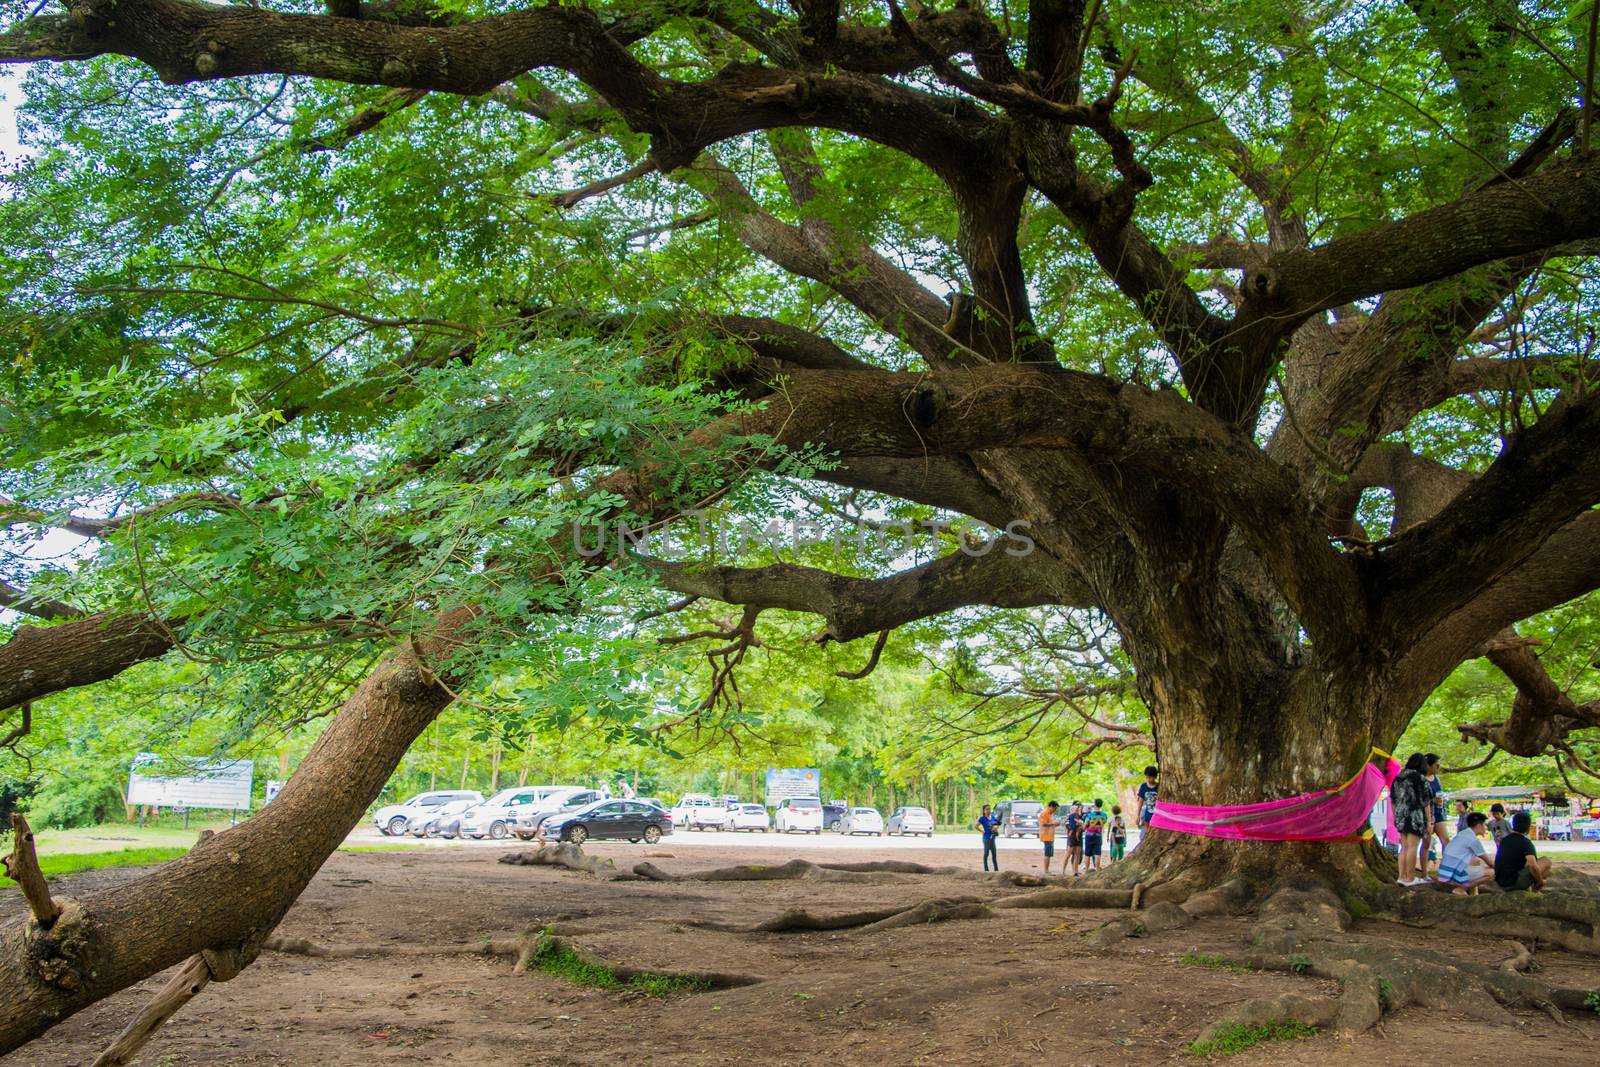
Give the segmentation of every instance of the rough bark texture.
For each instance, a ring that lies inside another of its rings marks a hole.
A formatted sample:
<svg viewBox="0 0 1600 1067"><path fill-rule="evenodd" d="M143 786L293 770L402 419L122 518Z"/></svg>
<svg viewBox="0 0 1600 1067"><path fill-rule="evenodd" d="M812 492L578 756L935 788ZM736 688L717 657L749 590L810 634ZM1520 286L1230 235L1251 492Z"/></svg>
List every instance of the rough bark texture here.
<svg viewBox="0 0 1600 1067"><path fill-rule="evenodd" d="M207 949L236 949L250 959L327 857L344 839L379 793L410 743L452 699L434 673L474 613L466 608L441 617L433 634L390 654L346 702L272 804L248 821L212 836L183 857L140 877L82 898L61 900L62 915L47 931L30 921L13 920L0 927L0 986L9 992L0 1008L0 1053L19 1047L76 1010Z"/></svg>

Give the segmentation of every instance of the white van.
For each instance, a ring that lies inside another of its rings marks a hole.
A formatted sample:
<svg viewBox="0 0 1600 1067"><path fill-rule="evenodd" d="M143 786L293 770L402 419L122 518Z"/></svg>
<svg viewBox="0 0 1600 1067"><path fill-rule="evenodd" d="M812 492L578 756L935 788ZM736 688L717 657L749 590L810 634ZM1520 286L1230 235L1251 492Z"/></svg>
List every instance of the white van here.
<svg viewBox="0 0 1600 1067"><path fill-rule="evenodd" d="M685 794L670 813L674 831L694 829L698 830L713 829L720 831L724 828L728 813L722 800L705 794Z"/></svg>
<svg viewBox="0 0 1600 1067"><path fill-rule="evenodd" d="M787 798L780 802L774 820L774 830L781 833L798 832L820 834L822 830L823 818L823 807L819 797L806 797L804 798Z"/></svg>

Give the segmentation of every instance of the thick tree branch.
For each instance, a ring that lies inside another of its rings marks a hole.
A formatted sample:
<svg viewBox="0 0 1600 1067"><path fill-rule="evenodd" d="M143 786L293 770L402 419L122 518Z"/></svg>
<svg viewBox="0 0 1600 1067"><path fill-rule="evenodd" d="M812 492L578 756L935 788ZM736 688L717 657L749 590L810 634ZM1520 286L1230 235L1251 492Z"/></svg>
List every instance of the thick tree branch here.
<svg viewBox="0 0 1600 1067"><path fill-rule="evenodd" d="M1533 555L1550 536L1600 502L1600 393L1558 403L1537 422L1509 440L1494 463L1431 519L1400 534L1393 546L1376 557L1369 579L1375 589L1384 589L1386 623L1397 633L1423 634Z"/></svg>
<svg viewBox="0 0 1600 1067"><path fill-rule="evenodd" d="M653 559L640 560L664 586L679 592L764 609L772 608L820 615L826 620L826 640L849 641L965 606L1028 607L1059 603L1092 606L1087 592L1058 564L1041 553L1011 555L1003 541L982 557L958 552L882 579L855 578L789 563L758 567L710 566Z"/></svg>

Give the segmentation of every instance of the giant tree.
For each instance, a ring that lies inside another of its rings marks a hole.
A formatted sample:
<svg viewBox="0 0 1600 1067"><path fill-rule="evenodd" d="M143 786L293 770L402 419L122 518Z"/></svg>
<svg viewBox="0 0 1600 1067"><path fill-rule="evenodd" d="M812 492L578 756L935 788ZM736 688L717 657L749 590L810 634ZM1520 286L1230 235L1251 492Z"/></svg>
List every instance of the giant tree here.
<svg viewBox="0 0 1600 1067"><path fill-rule="evenodd" d="M0 1048L28 1039L68 1012L197 951L223 977L253 952L433 715L500 660L557 654L571 618L605 619L627 574L738 609L710 631L714 707L773 609L821 616L821 642L859 641L956 608L1093 607L1112 621L1149 716L1169 798L1202 804L1250 801L1326 787L1396 738L1427 694L1463 660L1490 654L1523 694L1482 739L1520 754L1560 750L1598 715L1554 686L1514 623L1600 586L1600 397L1593 388L1591 258L1600 225L1584 21L1537 3L1110 3L1057 0L982 8L737 0L526 6L465 2L220 6L185 0L83 0L64 14L15 11L0 56L31 63L29 129L37 147L4 207L8 252L7 523L91 537L94 557L72 571L9 573L7 603L59 623L22 628L0 651L0 706L17 708L173 650L229 664L352 646L380 660L271 809L152 875L6 929L0 976L28 992L0 1008ZM945 554L899 571L658 554L639 540L596 553L569 526L692 524L711 507L766 515L802 497L1018 532L990 548L941 532ZM1307 869L1370 892L1369 857L1352 846L1245 845L1158 835L1119 871L1182 895L1230 877Z"/></svg>

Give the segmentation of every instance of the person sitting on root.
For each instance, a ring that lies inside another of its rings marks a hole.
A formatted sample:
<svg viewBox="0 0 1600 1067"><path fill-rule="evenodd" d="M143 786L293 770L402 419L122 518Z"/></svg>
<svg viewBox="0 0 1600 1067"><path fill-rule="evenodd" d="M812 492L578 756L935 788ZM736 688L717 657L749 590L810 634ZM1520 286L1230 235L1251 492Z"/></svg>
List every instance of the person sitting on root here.
<svg viewBox="0 0 1600 1067"><path fill-rule="evenodd" d="M1494 865L1481 838L1486 834L1487 815L1474 812L1465 816L1465 827L1452 838L1441 853L1437 874L1437 885L1451 888L1455 894L1477 895L1479 886L1495 877Z"/></svg>
<svg viewBox="0 0 1600 1067"><path fill-rule="evenodd" d="M1391 806L1396 828L1401 836L1398 885L1405 886L1427 884L1427 879L1418 877L1416 868L1418 852L1431 828L1431 800L1425 779L1426 761L1423 753L1415 753L1408 760L1403 770L1390 786Z"/></svg>
<svg viewBox="0 0 1600 1067"><path fill-rule="evenodd" d="M1535 846L1527 834L1531 826L1531 817L1527 812L1519 811L1512 818L1512 831L1499 843L1494 866L1494 880L1503 889L1509 891L1537 891L1543 889L1551 870L1551 860L1537 857Z"/></svg>

